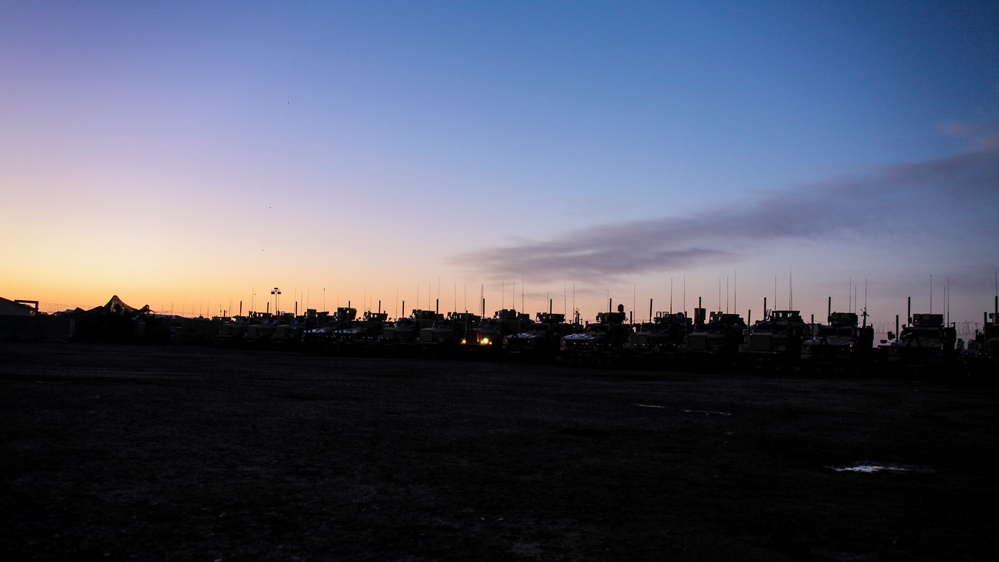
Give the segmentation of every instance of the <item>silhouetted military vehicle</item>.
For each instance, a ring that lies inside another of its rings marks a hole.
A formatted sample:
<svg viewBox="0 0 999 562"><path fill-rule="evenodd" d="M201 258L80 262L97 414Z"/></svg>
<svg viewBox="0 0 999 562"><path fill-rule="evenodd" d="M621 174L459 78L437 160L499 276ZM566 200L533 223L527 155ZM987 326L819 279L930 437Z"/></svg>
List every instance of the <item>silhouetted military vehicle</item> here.
<svg viewBox="0 0 999 562"><path fill-rule="evenodd" d="M766 366L780 369L791 368L797 365L800 359L801 345L808 332L808 327L797 310L772 310L764 320L759 320L753 325L745 342L740 347L740 361L747 366Z"/></svg>
<svg viewBox="0 0 999 562"><path fill-rule="evenodd" d="M851 371L868 366L874 353L874 334L872 326L860 326L858 313L848 312L831 312L828 317L828 324L815 326L813 335L803 342L801 348L802 367L811 370L847 369Z"/></svg>

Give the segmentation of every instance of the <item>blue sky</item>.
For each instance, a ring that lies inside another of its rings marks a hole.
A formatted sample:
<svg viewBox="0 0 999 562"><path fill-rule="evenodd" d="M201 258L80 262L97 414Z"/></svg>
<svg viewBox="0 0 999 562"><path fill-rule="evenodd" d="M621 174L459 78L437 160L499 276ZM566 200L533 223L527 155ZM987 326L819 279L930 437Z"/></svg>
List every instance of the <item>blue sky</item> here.
<svg viewBox="0 0 999 562"><path fill-rule="evenodd" d="M473 308L484 293L489 312L515 299L531 312L546 309L549 297L569 308L570 288L585 319L614 299L644 317L651 297L661 310L683 278L690 310L696 295L723 306L718 287L728 285L739 312L760 315L764 295L787 306L793 277L794 307L823 318L828 295L843 309L852 283L867 284L873 319L892 322L912 295L917 309L927 310L932 275L938 310L948 281L954 320L978 321L992 303L999 252L996 212L999 194L999 7L993 2L606 2L10 2L0 8L0 181L6 201L0 233L6 260L0 295L72 306L99 305L115 292L129 303L189 313L261 305L275 285L304 306L332 308L334 301L397 312L402 300L425 307L440 293L443 308Z"/></svg>

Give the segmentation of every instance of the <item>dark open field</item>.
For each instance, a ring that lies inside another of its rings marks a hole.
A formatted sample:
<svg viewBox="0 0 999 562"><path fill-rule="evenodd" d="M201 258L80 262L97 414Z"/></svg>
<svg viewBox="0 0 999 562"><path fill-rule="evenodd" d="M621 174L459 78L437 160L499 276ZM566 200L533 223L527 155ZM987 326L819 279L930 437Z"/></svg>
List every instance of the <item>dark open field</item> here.
<svg viewBox="0 0 999 562"><path fill-rule="evenodd" d="M434 560L438 559L587 560L795 560L882 561L999 559L999 394L994 386L975 383L782 377L585 370L553 366L359 358L192 348L0 344L0 556L4 560ZM875 472L842 469L874 464L888 469Z"/></svg>

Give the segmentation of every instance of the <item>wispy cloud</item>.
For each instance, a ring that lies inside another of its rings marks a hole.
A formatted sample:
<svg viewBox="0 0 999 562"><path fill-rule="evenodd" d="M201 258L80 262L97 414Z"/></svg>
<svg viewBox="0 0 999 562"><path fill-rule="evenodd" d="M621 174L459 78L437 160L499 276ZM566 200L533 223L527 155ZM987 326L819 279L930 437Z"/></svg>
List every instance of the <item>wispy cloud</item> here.
<svg viewBox="0 0 999 562"><path fill-rule="evenodd" d="M941 132L946 135L969 140L979 150L986 150L995 149L999 144L999 122L988 121L974 123L962 122L953 122L945 124L941 127Z"/></svg>
<svg viewBox="0 0 999 562"><path fill-rule="evenodd" d="M842 177L790 189L756 193L742 201L733 201L688 217L664 217L660 219L601 225L567 233L552 240L529 240L455 256L454 263L477 269L485 275L501 278L527 271L540 281L684 270L703 265L731 262L763 251L772 243L797 240L862 241L885 233L906 231L906 226L941 220L934 202L944 200L973 212L999 206L999 144L979 143L976 150L956 156L927 162L889 166L870 174Z"/></svg>

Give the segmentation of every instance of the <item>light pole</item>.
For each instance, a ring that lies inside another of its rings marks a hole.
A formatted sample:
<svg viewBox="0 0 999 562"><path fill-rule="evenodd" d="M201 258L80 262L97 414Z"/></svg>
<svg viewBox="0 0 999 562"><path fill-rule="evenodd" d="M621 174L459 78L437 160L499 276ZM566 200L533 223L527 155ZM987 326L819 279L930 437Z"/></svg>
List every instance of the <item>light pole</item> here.
<svg viewBox="0 0 999 562"><path fill-rule="evenodd" d="M281 293L281 292L278 287L275 287L271 292L271 294L275 296L275 315L279 315L279 307L278 309L279 297Z"/></svg>

